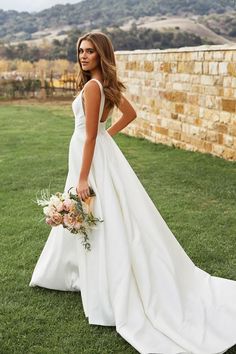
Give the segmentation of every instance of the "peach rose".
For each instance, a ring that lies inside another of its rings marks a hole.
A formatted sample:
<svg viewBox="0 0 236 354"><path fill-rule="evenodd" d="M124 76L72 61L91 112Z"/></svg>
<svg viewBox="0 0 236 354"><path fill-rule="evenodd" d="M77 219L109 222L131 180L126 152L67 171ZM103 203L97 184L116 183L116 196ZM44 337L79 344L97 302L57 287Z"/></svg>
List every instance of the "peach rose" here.
<svg viewBox="0 0 236 354"><path fill-rule="evenodd" d="M60 213L56 212L51 216L51 219L53 222L54 223L57 225L61 224L63 220L63 217Z"/></svg>
<svg viewBox="0 0 236 354"><path fill-rule="evenodd" d="M80 229L81 225L82 224L78 221L76 221L74 225L74 229L75 227L78 231Z"/></svg>
<svg viewBox="0 0 236 354"><path fill-rule="evenodd" d="M48 225L52 226L56 226L58 225L54 223L50 217L47 217L46 220L45 220Z"/></svg>
<svg viewBox="0 0 236 354"><path fill-rule="evenodd" d="M65 226L70 227L74 227L75 222L76 224L76 219L74 215L69 213L67 214L65 214L64 217L64 222Z"/></svg>

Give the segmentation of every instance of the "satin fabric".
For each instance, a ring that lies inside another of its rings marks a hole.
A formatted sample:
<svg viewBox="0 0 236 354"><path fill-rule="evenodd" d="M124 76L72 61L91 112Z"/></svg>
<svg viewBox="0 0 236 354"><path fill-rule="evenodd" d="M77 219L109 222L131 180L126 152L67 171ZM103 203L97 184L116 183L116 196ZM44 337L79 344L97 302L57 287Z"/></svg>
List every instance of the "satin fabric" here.
<svg viewBox="0 0 236 354"><path fill-rule="evenodd" d="M85 251L78 236L73 235L67 230L60 226L52 228L33 272L29 286L36 286L65 291L80 291L84 313L90 324L109 326L115 326L118 333L141 354L216 354L223 353L236 343L236 281L213 276L197 267L185 252L167 225L123 154L113 139L105 129L105 122L100 122L104 106L105 97L101 83L94 79L101 89L101 98L97 139L93 158L88 180L96 195L93 206L95 215L104 220L89 235L92 249L89 253ZM70 142L69 151L69 168L64 190L76 186L82 162L83 147L85 139L85 116L82 104L82 90L71 105L75 116L75 129Z"/></svg>

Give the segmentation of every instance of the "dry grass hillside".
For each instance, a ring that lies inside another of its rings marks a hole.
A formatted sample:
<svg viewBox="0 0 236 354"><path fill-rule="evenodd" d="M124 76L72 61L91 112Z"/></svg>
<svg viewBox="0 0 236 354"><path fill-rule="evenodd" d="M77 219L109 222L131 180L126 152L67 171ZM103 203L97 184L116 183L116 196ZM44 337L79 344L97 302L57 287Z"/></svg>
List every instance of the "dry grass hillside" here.
<svg viewBox="0 0 236 354"><path fill-rule="evenodd" d="M224 44L228 43L228 44L236 42L236 37L234 42L234 40L228 39L221 35L217 34L212 30L208 28L204 25L198 22L197 17L198 16L189 18L185 17L177 17L173 16L169 17L165 16L160 18L156 17L143 17L139 19L136 23L138 28L142 28L143 27L161 31L169 30L184 31L192 33L206 39L210 40L216 44ZM122 26L122 29L127 30L131 27L131 21Z"/></svg>

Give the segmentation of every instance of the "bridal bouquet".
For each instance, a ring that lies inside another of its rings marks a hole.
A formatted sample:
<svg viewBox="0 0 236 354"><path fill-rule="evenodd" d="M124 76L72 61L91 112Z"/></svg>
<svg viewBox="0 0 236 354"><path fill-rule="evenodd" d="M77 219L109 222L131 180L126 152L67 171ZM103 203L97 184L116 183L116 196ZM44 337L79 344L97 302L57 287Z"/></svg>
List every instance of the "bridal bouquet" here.
<svg viewBox="0 0 236 354"><path fill-rule="evenodd" d="M37 198L36 203L41 206L43 206L43 210L45 217L45 222L52 227L60 225L69 230L73 234L82 234L83 236L82 243L86 250L91 250L91 245L89 242L88 231L92 228L99 222L103 222L104 221L94 216L92 212L92 202L95 195L93 189L89 186L90 192L90 196L84 201L77 196L79 195L71 193L70 191L72 187L67 192L63 193L58 192L50 196L49 192L46 190L41 191L41 199Z"/></svg>

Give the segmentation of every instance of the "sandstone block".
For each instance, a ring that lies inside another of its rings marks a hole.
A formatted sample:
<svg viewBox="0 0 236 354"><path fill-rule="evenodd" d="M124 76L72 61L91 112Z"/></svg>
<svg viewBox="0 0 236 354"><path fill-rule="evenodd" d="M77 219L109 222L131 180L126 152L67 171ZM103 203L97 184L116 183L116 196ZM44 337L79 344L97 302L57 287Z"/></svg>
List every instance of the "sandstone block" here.
<svg viewBox="0 0 236 354"><path fill-rule="evenodd" d="M218 140L218 134L217 132L212 130L208 130L207 133L206 140L212 142L217 142Z"/></svg>
<svg viewBox="0 0 236 354"><path fill-rule="evenodd" d="M198 118L194 119L194 124L197 126L201 126L202 124L202 119L201 118Z"/></svg>
<svg viewBox="0 0 236 354"><path fill-rule="evenodd" d="M227 67L228 73L229 74L232 76L236 77L236 63L229 62Z"/></svg>
<svg viewBox="0 0 236 354"><path fill-rule="evenodd" d="M224 134L228 132L228 126L225 124L221 123L217 123L216 126L217 131L221 133L225 133Z"/></svg>
<svg viewBox="0 0 236 354"><path fill-rule="evenodd" d="M213 144L212 148L212 152L216 154L218 156L222 156L222 154L225 148L224 147L224 146L217 144Z"/></svg>
<svg viewBox="0 0 236 354"><path fill-rule="evenodd" d="M174 132L174 134L173 138L176 140L180 140L181 138L181 133L179 132Z"/></svg>
<svg viewBox="0 0 236 354"><path fill-rule="evenodd" d="M193 135L199 135L200 129L198 126L190 125L189 131L190 135L191 135L195 136Z"/></svg>
<svg viewBox="0 0 236 354"><path fill-rule="evenodd" d="M205 118L205 113L206 109L204 107L200 107L199 110L199 117L201 118ZM203 106L202 102L201 101L201 106ZM204 105L205 107L205 104Z"/></svg>
<svg viewBox="0 0 236 354"><path fill-rule="evenodd" d="M228 127L228 133L234 137L236 137L236 124L229 124Z"/></svg>
<svg viewBox="0 0 236 354"><path fill-rule="evenodd" d="M219 91L219 88L216 86L206 86L202 87L204 88L204 94L207 95L217 96Z"/></svg>
<svg viewBox="0 0 236 354"><path fill-rule="evenodd" d="M189 74L183 73L178 75L178 80L176 81L185 82L189 82L190 81L191 75Z"/></svg>
<svg viewBox="0 0 236 354"><path fill-rule="evenodd" d="M213 58L213 51L206 51L204 55L204 60L207 61L211 61Z"/></svg>
<svg viewBox="0 0 236 354"><path fill-rule="evenodd" d="M222 123L226 124L230 123L231 119L231 113L223 111L222 111L220 112L219 113L219 121Z"/></svg>
<svg viewBox="0 0 236 354"><path fill-rule="evenodd" d="M216 61L223 61L224 59L224 52L223 50L221 51L214 51L213 54L213 59Z"/></svg>
<svg viewBox="0 0 236 354"><path fill-rule="evenodd" d="M171 118L175 120L179 119L178 118L178 114L174 113L171 113Z"/></svg>
<svg viewBox="0 0 236 354"><path fill-rule="evenodd" d="M214 78L210 75L202 75L201 78L201 85L213 85L214 81Z"/></svg>
<svg viewBox="0 0 236 354"><path fill-rule="evenodd" d="M188 143L190 143L191 139L189 135L187 133L183 132L181 132L181 141Z"/></svg>
<svg viewBox="0 0 236 354"><path fill-rule="evenodd" d="M189 94L188 97L188 102L193 105L198 105L199 101L199 97L198 99L199 96L195 94Z"/></svg>
<svg viewBox="0 0 236 354"><path fill-rule="evenodd" d="M204 150L209 153L213 152L212 151L213 144L210 142L205 141L203 147L204 145Z"/></svg>
<svg viewBox="0 0 236 354"><path fill-rule="evenodd" d="M223 136L223 134L221 133L219 133L217 139L217 143L221 145L222 145L224 141Z"/></svg>
<svg viewBox="0 0 236 354"><path fill-rule="evenodd" d="M164 72L168 73L172 72L171 63L167 62L164 62L160 64L160 70Z"/></svg>
<svg viewBox="0 0 236 354"><path fill-rule="evenodd" d="M223 90L223 94L225 98L230 98L234 97L234 89L232 88L224 88Z"/></svg>
<svg viewBox="0 0 236 354"><path fill-rule="evenodd" d="M199 149L200 151L204 151L204 146L205 142L202 140L195 138L191 138L190 141L191 144Z"/></svg>
<svg viewBox="0 0 236 354"><path fill-rule="evenodd" d="M184 92L178 91L169 92L171 91L167 92L169 91L165 92L164 91L163 97L167 100L177 102L186 102L187 96L188 95Z"/></svg>
<svg viewBox="0 0 236 354"><path fill-rule="evenodd" d="M205 75L209 74L209 62L204 61L203 64L203 74L207 74Z"/></svg>
<svg viewBox="0 0 236 354"><path fill-rule="evenodd" d="M169 119L168 128L178 131L181 131L182 129L182 125L181 121L173 120L174 119L170 120Z"/></svg>
<svg viewBox="0 0 236 354"><path fill-rule="evenodd" d="M173 90L177 90L181 91L184 90L184 84L180 82L174 82L172 86L173 88Z"/></svg>
<svg viewBox="0 0 236 354"><path fill-rule="evenodd" d="M224 60L226 61L230 61L231 62L233 58L233 54L232 51L226 51L225 53Z"/></svg>
<svg viewBox="0 0 236 354"><path fill-rule="evenodd" d="M223 138L224 138L223 141L224 145L229 147L233 147L234 143L234 139L233 136L226 134L225 134Z"/></svg>
<svg viewBox="0 0 236 354"><path fill-rule="evenodd" d="M222 99L221 101L222 105L222 109L223 111L232 112L236 112L236 100L234 99Z"/></svg>
<svg viewBox="0 0 236 354"><path fill-rule="evenodd" d="M194 74L192 75L191 75L188 81L189 82L192 84L190 85L195 84L199 84L200 82L200 75Z"/></svg>
<svg viewBox="0 0 236 354"><path fill-rule="evenodd" d="M195 62L194 64L194 68L193 72L196 74L202 74L203 70L203 63L201 62Z"/></svg>
<svg viewBox="0 0 236 354"><path fill-rule="evenodd" d="M195 63L193 62L186 62L182 61L184 62L178 62L177 71L177 72L182 73L193 73L194 71L194 67Z"/></svg>
<svg viewBox="0 0 236 354"><path fill-rule="evenodd" d="M147 72L153 72L154 70L154 63L153 62L145 61L144 62L144 70Z"/></svg>
<svg viewBox="0 0 236 354"><path fill-rule="evenodd" d="M224 75L228 74L228 63L226 62L222 62L220 63L219 64L219 74Z"/></svg>
<svg viewBox="0 0 236 354"><path fill-rule="evenodd" d="M168 135L168 129L163 127L157 126L156 126L154 130L158 133L164 135Z"/></svg>
<svg viewBox="0 0 236 354"><path fill-rule="evenodd" d="M233 159L235 155L235 151L234 150L229 148L225 148L222 154L223 157L228 160L232 160Z"/></svg>
<svg viewBox="0 0 236 354"><path fill-rule="evenodd" d="M194 118L199 116L199 107L195 105L191 105L189 104L186 110L186 113L190 116L194 117Z"/></svg>
<svg viewBox="0 0 236 354"><path fill-rule="evenodd" d="M231 81L232 88L236 88L236 78L232 78L232 83ZM234 95L236 96L235 93Z"/></svg>
<svg viewBox="0 0 236 354"><path fill-rule="evenodd" d="M205 106L208 108L213 109L215 105L215 97L211 95L207 95L206 97Z"/></svg>
<svg viewBox="0 0 236 354"><path fill-rule="evenodd" d="M182 104L175 104L175 112L178 113L184 113L184 105Z"/></svg>
<svg viewBox="0 0 236 354"><path fill-rule="evenodd" d="M219 69L218 64L217 62L209 62L209 74L213 75L217 75L219 73Z"/></svg>
<svg viewBox="0 0 236 354"><path fill-rule="evenodd" d="M232 77L230 76L225 76L227 77L223 77L223 86L224 88L229 87L233 86L232 85Z"/></svg>

